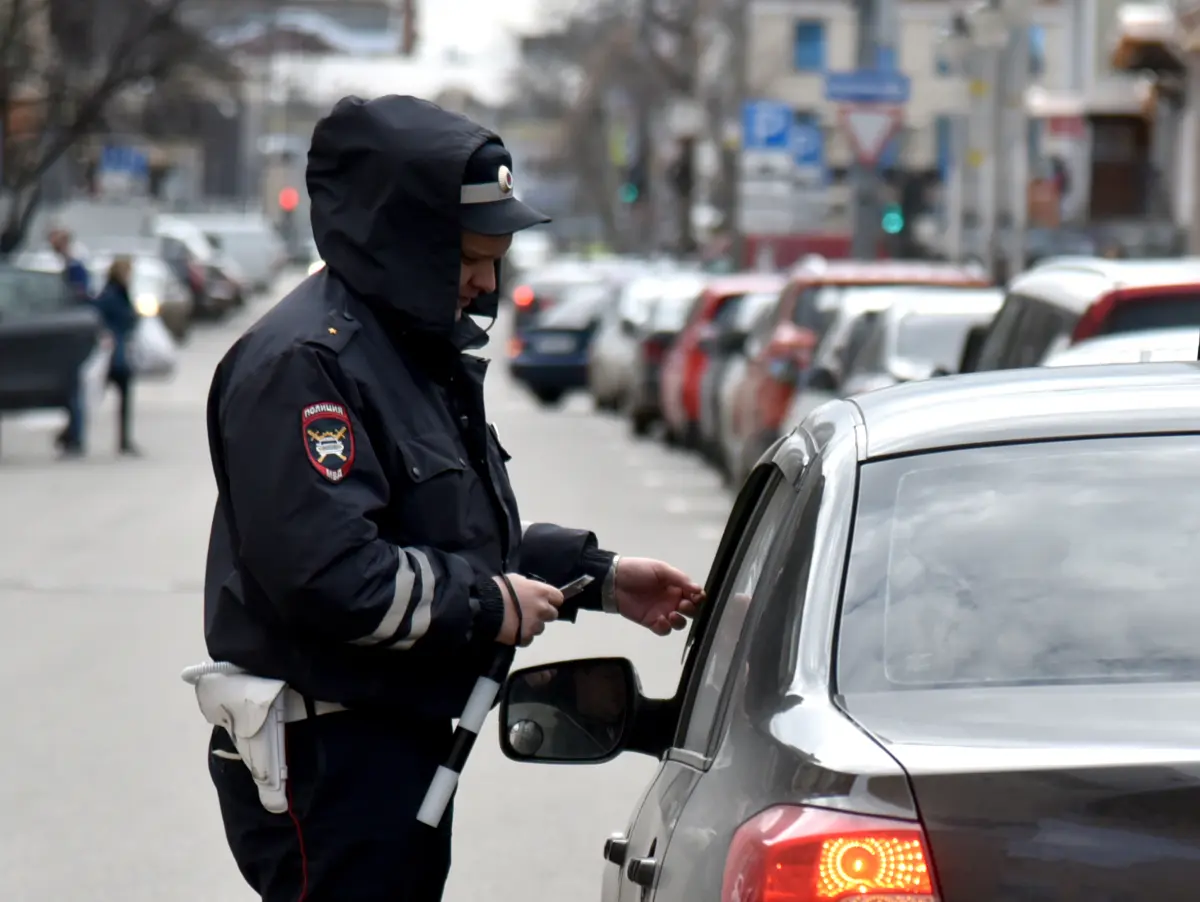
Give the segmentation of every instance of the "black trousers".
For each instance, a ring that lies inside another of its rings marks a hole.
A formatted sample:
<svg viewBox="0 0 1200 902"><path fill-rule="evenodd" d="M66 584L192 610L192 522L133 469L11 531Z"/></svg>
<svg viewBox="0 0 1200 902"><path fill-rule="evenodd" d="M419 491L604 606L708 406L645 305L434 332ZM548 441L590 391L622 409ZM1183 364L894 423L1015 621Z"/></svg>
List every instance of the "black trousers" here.
<svg viewBox="0 0 1200 902"><path fill-rule="evenodd" d="M129 370L110 369L107 376L107 383L116 387L119 393L119 440L121 449L128 449L132 447L132 398L133 376Z"/></svg>
<svg viewBox="0 0 1200 902"><path fill-rule="evenodd" d="M274 815L263 808L245 763L213 752L233 753L234 745L225 730L215 727L210 744L209 769L217 791L227 839L241 873L264 902L439 902L450 867L452 807L436 832L414 819L438 765L444 763L452 735L450 722L412 726L372 713L338 712L290 724L287 728L289 811Z"/></svg>

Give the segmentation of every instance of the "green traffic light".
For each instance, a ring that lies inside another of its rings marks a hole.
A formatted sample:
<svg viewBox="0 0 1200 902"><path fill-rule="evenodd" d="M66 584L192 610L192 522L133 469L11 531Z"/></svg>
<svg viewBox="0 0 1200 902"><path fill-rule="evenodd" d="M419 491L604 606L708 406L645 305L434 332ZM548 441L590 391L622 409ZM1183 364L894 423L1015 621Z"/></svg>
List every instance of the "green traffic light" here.
<svg viewBox="0 0 1200 902"><path fill-rule="evenodd" d="M626 183L621 187L619 196L623 203L634 203L638 199L639 193L637 186L632 183Z"/></svg>
<svg viewBox="0 0 1200 902"><path fill-rule="evenodd" d="M890 206L884 213L882 219L882 228L884 232L890 235L895 235L900 233L904 227L904 218L902 213L897 206Z"/></svg>

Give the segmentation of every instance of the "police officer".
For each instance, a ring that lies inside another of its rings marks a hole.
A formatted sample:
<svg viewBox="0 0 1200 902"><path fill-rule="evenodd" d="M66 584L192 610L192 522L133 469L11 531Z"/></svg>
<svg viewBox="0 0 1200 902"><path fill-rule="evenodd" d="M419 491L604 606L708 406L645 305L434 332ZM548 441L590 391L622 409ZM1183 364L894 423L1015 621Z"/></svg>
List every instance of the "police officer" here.
<svg viewBox="0 0 1200 902"><path fill-rule="evenodd" d="M486 333L467 314L496 315L499 266L515 232L548 220L515 198L511 157L495 133L415 97L390 96L368 101L345 97L315 128L306 172L315 242L327 266L288 295L237 341L217 367L208 402L208 431L218 493L206 571L205 626L209 655L256 675L287 681L287 812L273 815L260 802L250 773L224 729L214 729L208 756L229 843L242 874L266 902L359 902L440 899L450 860L450 812L437 833L414 821L421 799L449 749L452 723L501 643L527 645L554 619L574 620L578 608L615 611L661 635L684 626L702 599L702 590L681 572L659 561L618 556L600 549L592 532L546 524L522 524L506 470L507 455L484 415L485 360L468 353L486 343ZM556 588L584 574L595 577L588 590L566 602Z"/></svg>

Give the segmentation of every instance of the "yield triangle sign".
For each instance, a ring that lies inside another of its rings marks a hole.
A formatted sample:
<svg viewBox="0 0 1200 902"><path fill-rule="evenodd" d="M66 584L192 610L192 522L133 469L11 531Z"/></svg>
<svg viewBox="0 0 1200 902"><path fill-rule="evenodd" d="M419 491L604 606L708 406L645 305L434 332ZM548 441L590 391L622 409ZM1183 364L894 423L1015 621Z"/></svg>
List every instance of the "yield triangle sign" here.
<svg viewBox="0 0 1200 902"><path fill-rule="evenodd" d="M849 138L857 160L862 164L871 165L876 162L900 124L902 112L901 108L893 106L850 106L841 108L841 119Z"/></svg>

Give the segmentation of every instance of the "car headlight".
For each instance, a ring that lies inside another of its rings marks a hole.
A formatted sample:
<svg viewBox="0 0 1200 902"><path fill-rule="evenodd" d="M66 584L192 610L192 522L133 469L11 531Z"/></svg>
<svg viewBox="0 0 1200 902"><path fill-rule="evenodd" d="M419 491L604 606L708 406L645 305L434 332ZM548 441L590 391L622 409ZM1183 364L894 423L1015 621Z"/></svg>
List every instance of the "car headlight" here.
<svg viewBox="0 0 1200 902"><path fill-rule="evenodd" d="M324 268L325 264L323 260L318 259L312 262L308 268L308 275L312 275Z"/></svg>
<svg viewBox="0 0 1200 902"><path fill-rule="evenodd" d="M135 308L141 317L154 317L159 314L161 305L157 297L151 294L142 294L137 296L135 303Z"/></svg>

